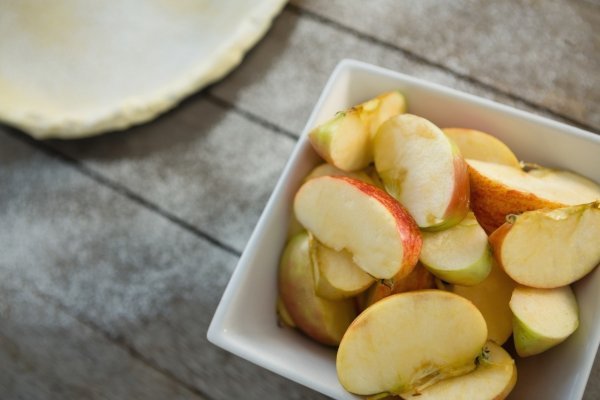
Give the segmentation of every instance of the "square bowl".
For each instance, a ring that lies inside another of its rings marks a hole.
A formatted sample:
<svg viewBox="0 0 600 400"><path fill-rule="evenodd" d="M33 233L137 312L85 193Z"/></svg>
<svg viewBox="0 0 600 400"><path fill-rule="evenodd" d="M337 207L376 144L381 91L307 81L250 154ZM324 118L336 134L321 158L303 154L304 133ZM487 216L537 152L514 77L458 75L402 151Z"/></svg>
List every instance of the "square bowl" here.
<svg viewBox="0 0 600 400"><path fill-rule="evenodd" d="M493 134L508 145L520 159L552 167L573 170L600 183L600 136L484 99L388 70L353 60L342 60L332 73L244 251L220 302L208 331L208 339L216 345L267 369L336 399L358 399L344 390L338 381L335 366L335 350L320 345L295 331L278 327L275 310L279 259L285 244L293 198L304 177L320 160L311 147L307 135L311 128L333 116L337 112L389 90L398 89L406 96L409 112L425 117L441 127L456 126L477 129ZM580 399L583 395L600 341L600 268L596 268L591 274L573 285L580 307L580 325L577 331L564 343L538 356L517 360L518 382L509 399Z"/></svg>

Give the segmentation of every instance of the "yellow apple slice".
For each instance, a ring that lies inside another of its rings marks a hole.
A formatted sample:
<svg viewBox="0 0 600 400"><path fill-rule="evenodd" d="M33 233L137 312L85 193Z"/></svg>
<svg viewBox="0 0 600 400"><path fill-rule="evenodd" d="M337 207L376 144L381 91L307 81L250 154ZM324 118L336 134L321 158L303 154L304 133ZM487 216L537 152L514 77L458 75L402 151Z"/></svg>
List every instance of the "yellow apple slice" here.
<svg viewBox="0 0 600 400"><path fill-rule="evenodd" d="M422 232L423 242L420 256L420 260L432 274L447 282L462 285L474 285L484 280L491 270L492 258L487 235L477 221L473 213L469 212L465 218L458 224L446 230L435 232Z"/></svg>
<svg viewBox="0 0 600 400"><path fill-rule="evenodd" d="M367 273L379 280L408 275L417 263L422 241L418 228L407 210L382 189L355 179L343 177L324 176L310 180L303 184L295 196L294 209L297 218L318 240L326 246L337 251L346 250L351 253L355 263Z"/></svg>
<svg viewBox="0 0 600 400"><path fill-rule="evenodd" d="M313 273L309 252L308 235L301 232L289 241L283 253L280 264L278 286L282 302L290 318L300 330L313 339L327 345L338 345L345 331L356 315L355 305L352 300L331 301L317 296L315 292Z"/></svg>
<svg viewBox="0 0 600 400"><path fill-rule="evenodd" d="M364 292L357 298L359 310L362 311L376 302L390 295L411 291L427 289L431 289L435 287L435 277L419 262L410 274L401 278L388 280L384 283L383 281L378 281L374 283Z"/></svg>
<svg viewBox="0 0 600 400"><path fill-rule="evenodd" d="M445 229L461 221L468 211L469 193L469 181L465 163L458 149L443 133L440 129L426 119L411 114L403 114L390 119L381 126L374 140L374 159L376 168L388 192L408 209L420 228L434 230Z"/></svg>
<svg viewBox="0 0 600 400"><path fill-rule="evenodd" d="M372 138L380 125L392 116L405 112L406 106L404 96L396 91L386 93L343 112L339 112L334 118L317 127L310 132L308 137L313 147L318 154L329 163L344 171L355 171L366 167L372 160Z"/></svg>
<svg viewBox="0 0 600 400"><path fill-rule="evenodd" d="M458 147L462 155L465 159L471 159L502 164L518 168L520 168L520 164L517 158L511 150L501 141L495 137L487 133L478 130L459 128L446 128L442 130Z"/></svg>
<svg viewBox="0 0 600 400"><path fill-rule="evenodd" d="M491 233L504 223L507 215L544 208L556 208L587 203L600 199L600 186L589 180L572 173L548 170L525 171L504 165L474 160L467 160L469 171L471 190L471 206L478 220L487 233Z"/></svg>
<svg viewBox="0 0 600 400"><path fill-rule="evenodd" d="M487 328L482 315L471 302L455 294L438 290L422 290L388 296L374 304L361 313L349 327L338 348L336 363L338 377L343 387L350 392L358 395L399 394L419 391L440 380L467 373L475 368L475 360L481 352L487 338Z"/></svg>
<svg viewBox="0 0 600 400"><path fill-rule="evenodd" d="M418 397L410 394L401 396L403 399L435 400L502 400L506 398L515 386L517 379L517 371L515 363L511 356L500 346L492 342L488 342L482 354L478 359L477 368L470 373L440 381L418 393Z"/></svg>
<svg viewBox="0 0 600 400"><path fill-rule="evenodd" d="M337 300L352 297L366 290L376 280L365 272L355 264L350 253L344 250L336 251L325 246L320 243L310 234L309 245L309 249L314 270L316 294L322 297L332 300Z"/></svg>
<svg viewBox="0 0 600 400"><path fill-rule="evenodd" d="M576 330L579 324L578 308L575 296L569 286L552 289L542 289L530 288L522 286L515 289L509 304L514 316L513 335L516 350L520 357L525 357L541 353L562 342Z"/></svg>
<svg viewBox="0 0 600 400"><path fill-rule="evenodd" d="M493 232L489 239L494 251L495 258L509 276L518 283L535 288L553 288L568 285L585 276L600 263L600 200L593 203L550 210L546 209L526 212L518 216L511 217L509 221Z"/></svg>
<svg viewBox="0 0 600 400"><path fill-rule="evenodd" d="M488 339L500 345L504 344L512 334L512 322L513 316L509 306L509 302L516 284L495 262L487 278L477 285L472 286L450 285L449 290L471 301L481 312L486 322L488 329Z"/></svg>

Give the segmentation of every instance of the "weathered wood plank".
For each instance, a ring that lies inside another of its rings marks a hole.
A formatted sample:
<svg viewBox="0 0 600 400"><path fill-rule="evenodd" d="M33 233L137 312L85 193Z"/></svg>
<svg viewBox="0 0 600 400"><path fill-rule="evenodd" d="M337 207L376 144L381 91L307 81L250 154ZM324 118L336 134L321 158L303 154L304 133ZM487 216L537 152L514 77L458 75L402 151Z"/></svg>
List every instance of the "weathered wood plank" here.
<svg viewBox="0 0 600 400"><path fill-rule="evenodd" d="M79 160L89 167L203 231L241 252L294 145L294 140L248 120L225 108L208 102L201 95L191 99L178 108L152 123L126 131L78 141L54 141L51 145Z"/></svg>
<svg viewBox="0 0 600 400"><path fill-rule="evenodd" d="M194 393L133 357L126 351L56 307L12 281L0 280L0 398L7 399L45 400L50 399L152 399L203 399L200 395Z"/></svg>
<svg viewBox="0 0 600 400"><path fill-rule="evenodd" d="M436 0L424 0L416 2L408 0L377 0L369 2L368 6L360 0L338 1L293 0L293 4L341 25L403 49L426 61L440 65L460 75L469 77L504 92L512 94L571 118L600 131L600 79L597 74L600 69L600 6L584 1L556 0L542 2L517 0L497 2L466 0L447 2Z"/></svg>
<svg viewBox="0 0 600 400"><path fill-rule="evenodd" d="M0 159L4 165L0 169L0 242L3 246L0 261L0 281L22 282L23 291L31 288L53 299L72 315L105 335L135 351L149 364L215 399L238 398L321 398L321 396L218 349L206 340L206 331L222 292L237 261L237 257L200 238L163 217L83 175L71 166L51 158L10 136L0 133ZM55 338L56 343L41 340L39 346L56 347L47 354L58 357L68 347L69 331L78 336L79 325L70 325L62 330L65 342L59 345L61 336ZM76 343L64 356L87 358L101 357L102 349L87 348ZM94 374L110 378L109 364L99 363ZM7 369L19 367L7 358ZM124 380L128 379L127 370L120 370ZM49 375L48 384L60 377ZM51 324L54 317L50 314L47 324Z"/></svg>
<svg viewBox="0 0 600 400"><path fill-rule="evenodd" d="M297 135L301 132L328 78L339 61L345 58L354 58L447 86L558 120L557 116L513 98L473 83L441 68L424 63L395 49L341 30L334 26L324 24L313 18L286 9L276 21L269 35L250 52L243 64L226 79L211 88L212 94Z"/></svg>

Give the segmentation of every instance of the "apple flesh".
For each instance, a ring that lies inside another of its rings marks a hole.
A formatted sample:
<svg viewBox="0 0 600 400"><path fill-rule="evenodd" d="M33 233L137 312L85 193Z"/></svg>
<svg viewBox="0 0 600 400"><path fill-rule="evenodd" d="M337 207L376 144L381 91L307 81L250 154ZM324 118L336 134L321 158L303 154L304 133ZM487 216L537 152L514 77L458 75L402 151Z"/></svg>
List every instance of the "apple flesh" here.
<svg viewBox="0 0 600 400"><path fill-rule="evenodd" d="M516 287L509 304L514 316L513 332L515 348L519 356L525 357L541 353L562 342L576 330L579 323L577 301L569 285L553 289L542 289L523 287Z"/></svg>
<svg viewBox="0 0 600 400"><path fill-rule="evenodd" d="M586 275L600 263L600 201L593 203L550 210L539 210L526 212L518 216L514 216L489 237L497 261L512 279L523 285L539 288L554 288L571 284Z"/></svg>
<svg viewBox="0 0 600 400"><path fill-rule="evenodd" d="M343 112L337 113L335 117L312 130L308 136L311 143L316 152L329 163L344 171L353 171L365 168L372 160L372 137L383 122L392 116L404 112L406 108L405 99L401 93L396 91L386 93Z"/></svg>
<svg viewBox="0 0 600 400"><path fill-rule="evenodd" d="M474 215L471 211L460 223L446 230L435 232L422 232L423 242L420 260L432 274L446 282L463 285L474 285L483 281L490 272L492 264L492 258L487 235L476 220Z"/></svg>
<svg viewBox="0 0 600 400"><path fill-rule="evenodd" d="M322 297L332 300L337 300L352 297L366 290L375 281L374 278L365 272L356 265L352 259L352 255L344 250L336 251L327 247L320 243L310 234L309 243L309 249L314 270L316 294Z"/></svg>
<svg viewBox="0 0 600 400"><path fill-rule="evenodd" d="M317 296L315 292L313 269L309 253L308 234L300 233L289 241L283 253L280 264L278 285L283 307L287 312L289 317L301 331L313 339L325 345L338 345L345 331L356 316L355 304L352 300L332 301Z"/></svg>
<svg viewBox="0 0 600 400"><path fill-rule="evenodd" d="M471 302L455 294L437 290L422 290L388 296L369 307L358 316L347 330L338 349L336 363L338 377L343 387L351 393L363 395L416 393L440 380L467 373L475 369L475 360L481 352L487 338L487 328L482 315Z"/></svg>
<svg viewBox="0 0 600 400"><path fill-rule="evenodd" d="M403 399L436 400L501 400L506 398L515 386L517 379L517 371L515 363L511 356L500 346L492 342L488 342L478 360L476 369L467 374L450 378L436 383L420 392L417 397L411 394L402 396Z"/></svg>
<svg viewBox="0 0 600 400"><path fill-rule="evenodd" d="M393 278L388 281L378 281L374 283L364 292L357 298L359 310L362 311L376 302L390 295L411 291L427 289L431 289L435 287L435 277L419 262L410 274L401 278L395 279Z"/></svg>
<svg viewBox="0 0 600 400"><path fill-rule="evenodd" d="M345 250L351 253L354 262L365 272L379 280L408 275L417 263L422 241L419 230L408 211L387 193L375 186L347 177L322 176L304 183L295 196L294 209L297 219L324 245L337 251Z"/></svg>
<svg viewBox="0 0 600 400"><path fill-rule="evenodd" d="M462 156L466 159L471 159L507 165L516 168L521 168L518 159L510 149L501 141L495 137L487 133L478 130L459 128L446 128L442 130L458 147Z"/></svg>
<svg viewBox="0 0 600 400"><path fill-rule="evenodd" d="M478 220L487 233L491 233L506 221L506 216L543 208L556 208L593 202L600 199L600 186L587 179L572 173L537 168L530 172L504 165L467 159L470 180L471 194L471 206Z"/></svg>
<svg viewBox="0 0 600 400"><path fill-rule="evenodd" d="M468 211L469 195L469 181L465 163L458 149L437 126L425 119L414 115L403 114L391 118L381 126L374 140L374 157L375 165L387 191L408 209L420 228L432 230L445 229L461 221Z"/></svg>
<svg viewBox="0 0 600 400"><path fill-rule="evenodd" d="M495 262L487 278L477 285L471 286L451 285L447 286L449 290L471 301L480 311L486 321L488 329L488 339L500 345L504 344L508 340L512 333L512 322L513 316L509 306L509 302L516 284Z"/></svg>

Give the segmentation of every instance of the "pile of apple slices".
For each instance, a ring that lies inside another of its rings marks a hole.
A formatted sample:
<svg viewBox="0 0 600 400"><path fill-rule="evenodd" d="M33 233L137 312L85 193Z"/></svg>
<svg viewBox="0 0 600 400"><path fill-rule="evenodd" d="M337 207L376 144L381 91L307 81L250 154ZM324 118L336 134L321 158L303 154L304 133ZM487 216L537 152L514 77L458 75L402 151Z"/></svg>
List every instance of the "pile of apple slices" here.
<svg viewBox="0 0 600 400"><path fill-rule="evenodd" d="M483 131L455 128L442 130L426 119L406 113L406 101L400 92L392 91L340 113L308 134L314 149L326 162L309 173L295 196L288 240L280 262L278 312L281 323L299 330L320 343L338 347L336 364L339 380L345 389L357 395L429 399L504 399L516 384L516 363L503 346L512 335L517 355L524 357L537 354L561 343L578 328L578 305L570 285L585 276L600 263L600 185L576 174L522 163L504 143Z"/></svg>

